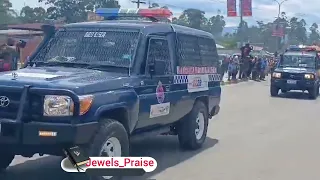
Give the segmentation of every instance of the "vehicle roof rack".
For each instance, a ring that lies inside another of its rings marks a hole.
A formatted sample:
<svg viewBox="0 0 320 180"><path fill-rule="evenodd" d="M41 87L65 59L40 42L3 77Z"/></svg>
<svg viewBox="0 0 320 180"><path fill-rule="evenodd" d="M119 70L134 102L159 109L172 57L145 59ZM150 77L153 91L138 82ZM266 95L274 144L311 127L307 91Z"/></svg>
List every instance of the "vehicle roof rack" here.
<svg viewBox="0 0 320 180"><path fill-rule="evenodd" d="M161 18L162 19L169 19L173 14L170 10L162 8L150 9L136 9L108 8L98 8L95 13L95 14L104 18L104 20L114 20L123 17L142 17L150 19L153 22L159 22Z"/></svg>

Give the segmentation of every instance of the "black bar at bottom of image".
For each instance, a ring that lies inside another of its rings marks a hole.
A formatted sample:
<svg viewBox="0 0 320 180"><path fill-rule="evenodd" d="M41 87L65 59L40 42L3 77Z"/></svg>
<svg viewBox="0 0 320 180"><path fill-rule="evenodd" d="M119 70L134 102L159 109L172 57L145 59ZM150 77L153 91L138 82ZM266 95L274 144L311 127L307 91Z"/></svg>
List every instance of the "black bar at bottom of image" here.
<svg viewBox="0 0 320 180"><path fill-rule="evenodd" d="M140 168L127 168L123 169L117 168L89 168L85 170L88 175L95 176L142 176L146 173L144 169Z"/></svg>

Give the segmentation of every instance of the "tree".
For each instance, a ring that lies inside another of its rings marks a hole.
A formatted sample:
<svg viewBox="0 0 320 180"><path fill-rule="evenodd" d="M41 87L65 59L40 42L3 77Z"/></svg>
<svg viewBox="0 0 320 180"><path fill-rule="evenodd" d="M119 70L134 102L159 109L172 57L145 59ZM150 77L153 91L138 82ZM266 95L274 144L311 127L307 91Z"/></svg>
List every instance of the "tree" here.
<svg viewBox="0 0 320 180"><path fill-rule="evenodd" d="M160 5L156 3L152 3L151 6L151 8L159 8L160 6Z"/></svg>
<svg viewBox="0 0 320 180"><path fill-rule="evenodd" d="M21 9L21 10L19 18L20 19L22 23L34 23L43 22L45 19L47 14L45 9L41 7L38 7L32 8L28 6L26 6Z"/></svg>
<svg viewBox="0 0 320 180"><path fill-rule="evenodd" d="M318 29L318 25L315 23L313 23L309 29L310 29L311 33L309 36L309 39L308 37L309 44L312 44L319 43L320 37Z"/></svg>
<svg viewBox="0 0 320 180"><path fill-rule="evenodd" d="M210 18L209 19L207 24L209 32L210 32L214 35L218 35L220 36L226 24L225 19L224 21L224 16L217 14L219 15L213 16Z"/></svg>
<svg viewBox="0 0 320 180"><path fill-rule="evenodd" d="M45 2L46 5L52 6L47 9L47 13L49 18L54 19L64 18L67 23L79 22L88 20L87 19L87 12L89 11L93 11L97 8L103 7L104 8L120 8L120 6L117 0L98 0L94 1L90 0L39 0L39 2Z"/></svg>
<svg viewBox="0 0 320 180"><path fill-rule="evenodd" d="M98 8L120 8L120 6L118 0L96 0L94 1L90 0L86 0L88 4L86 5L87 9L92 10L94 10Z"/></svg>
<svg viewBox="0 0 320 180"><path fill-rule="evenodd" d="M50 6L47 10L48 18L57 20L58 19L63 18L68 23L72 23L86 20L87 16L86 10L86 5L88 5L88 3L83 0L39 0L39 2L45 2L46 5L50 5Z"/></svg>
<svg viewBox="0 0 320 180"><path fill-rule="evenodd" d="M0 0L0 25L10 24L15 22L17 14L12 8L12 3L8 0Z"/></svg>
<svg viewBox="0 0 320 180"><path fill-rule="evenodd" d="M249 41L249 37L248 28L249 30L248 23L245 21L243 21L239 23L238 29L236 34L238 41L247 42Z"/></svg>
<svg viewBox="0 0 320 180"><path fill-rule="evenodd" d="M185 10L184 10L181 16L177 19L176 23L181 24L179 25L184 25L189 27L197 29L201 29L202 25L206 23L207 21L207 20L204 15L205 15L205 12L197 9L187 9Z"/></svg>
<svg viewBox="0 0 320 180"><path fill-rule="evenodd" d="M296 17L292 17L289 22L290 28L288 35L289 33L289 40L290 44L304 44L306 43L308 38L307 39L306 30L307 32L305 25L306 27L306 23L304 19L300 19L300 20Z"/></svg>

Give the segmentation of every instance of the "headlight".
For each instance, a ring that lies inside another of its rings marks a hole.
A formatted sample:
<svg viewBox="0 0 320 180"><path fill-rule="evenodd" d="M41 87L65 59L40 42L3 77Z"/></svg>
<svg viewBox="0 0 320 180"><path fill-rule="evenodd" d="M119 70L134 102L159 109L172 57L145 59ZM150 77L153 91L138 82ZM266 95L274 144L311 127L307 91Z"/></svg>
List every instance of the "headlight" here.
<svg viewBox="0 0 320 180"><path fill-rule="evenodd" d="M74 103L70 97L66 96L50 95L46 95L44 99L44 110L43 115L46 116L72 116L74 111ZM89 111L93 101L93 96L91 95L87 95L83 96L79 96L80 104L80 111L79 115L82 115Z"/></svg>
<svg viewBox="0 0 320 180"><path fill-rule="evenodd" d="M281 73L274 72L272 75L272 77L277 78L281 78Z"/></svg>
<svg viewBox="0 0 320 180"><path fill-rule="evenodd" d="M305 74L304 78L305 77L307 79L314 79L315 75L314 77L314 74Z"/></svg>

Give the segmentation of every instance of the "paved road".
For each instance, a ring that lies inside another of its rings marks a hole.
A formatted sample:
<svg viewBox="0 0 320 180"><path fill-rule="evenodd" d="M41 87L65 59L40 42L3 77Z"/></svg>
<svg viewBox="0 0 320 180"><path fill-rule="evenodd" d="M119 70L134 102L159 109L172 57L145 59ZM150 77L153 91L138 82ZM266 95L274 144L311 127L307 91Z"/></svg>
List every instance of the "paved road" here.
<svg viewBox="0 0 320 180"><path fill-rule="evenodd" d="M179 150L176 137L160 137L137 142L133 145L134 155L153 156L158 160L159 167L155 173L148 174L142 178L130 178L130 180L144 180L148 179L167 180L192 180L197 179L220 180L299 180L303 179L312 180L320 179L320 145L319 141L320 131L319 111L320 101L308 100L302 95L294 93L288 94L287 98L270 98L268 82L247 82L223 87L222 109L220 113L210 125L209 136L203 149L196 152L183 152ZM49 156L31 160L18 157L9 169L5 177L0 178L2 180L65 180L77 179L69 174L63 173L59 166L61 158Z"/></svg>

